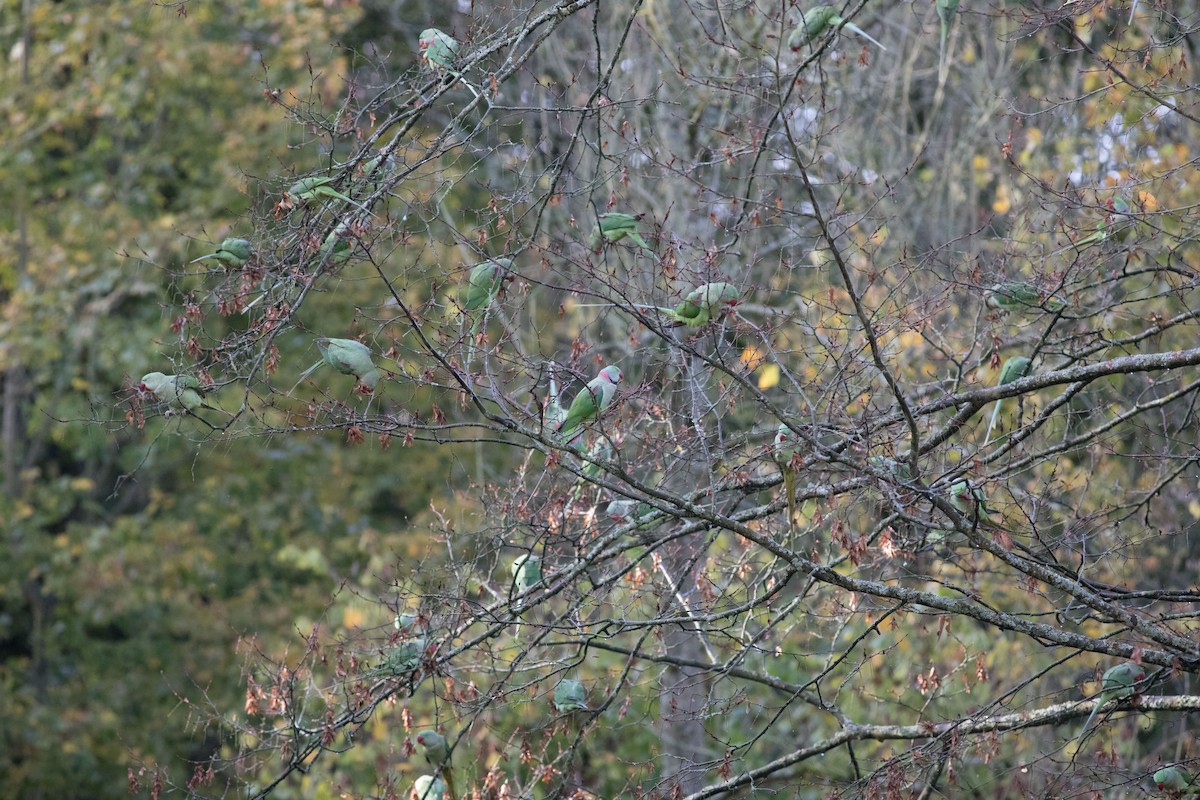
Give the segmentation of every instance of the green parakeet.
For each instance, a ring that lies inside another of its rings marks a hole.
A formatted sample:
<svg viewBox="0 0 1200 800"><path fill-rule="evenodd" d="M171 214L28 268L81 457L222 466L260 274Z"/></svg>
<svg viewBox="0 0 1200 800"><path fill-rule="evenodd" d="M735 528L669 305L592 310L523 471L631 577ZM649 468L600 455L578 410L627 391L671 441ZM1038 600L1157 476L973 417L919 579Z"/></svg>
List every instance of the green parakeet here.
<svg viewBox="0 0 1200 800"><path fill-rule="evenodd" d="M1089 245L1102 242L1111 237L1124 242L1132 232L1133 224L1131 214L1133 210L1127 200L1119 196L1114 196L1106 201L1107 214L1097 223L1095 230L1087 236L1073 243L1076 249L1081 249Z"/></svg>
<svg viewBox="0 0 1200 800"><path fill-rule="evenodd" d="M539 557L528 554L524 554L515 558L511 566L514 587L517 593L523 593L542 582L541 561Z"/></svg>
<svg viewBox="0 0 1200 800"><path fill-rule="evenodd" d="M465 312L476 312L470 330L467 353L468 365L472 360L474 342L484 318L486 309L502 291L505 283L514 277L511 272L512 260L505 258L496 258L482 262L474 267L469 274L468 281L462 296L462 307Z"/></svg>
<svg viewBox="0 0 1200 800"><path fill-rule="evenodd" d="M580 681L563 678L555 688L554 694L553 705L558 712L563 713L574 711L591 711L586 704L586 691Z"/></svg>
<svg viewBox="0 0 1200 800"><path fill-rule="evenodd" d="M1031 364L1031 359L1021 356L1015 356L1006 359L1001 368L997 386L1002 386L1012 383L1028 374ZM985 447L988 443L1004 399L1000 399L995 402L995 406L985 435Z"/></svg>
<svg viewBox="0 0 1200 800"><path fill-rule="evenodd" d="M619 524L625 524L636 521L638 529L652 526L661 521L661 517L650 518L658 510L644 502L627 499L619 499L611 501L606 507L605 513L610 519Z"/></svg>
<svg viewBox="0 0 1200 800"><path fill-rule="evenodd" d="M447 739L442 735L432 730L419 731L416 741L423 749L424 756L427 762L436 769L450 766L450 754Z"/></svg>
<svg viewBox="0 0 1200 800"><path fill-rule="evenodd" d="M373 362L370 349L360 342L350 339L320 337L315 340L323 359L315 363L300 376L297 385L322 364L328 364L342 374L355 375L366 389L373 391L381 376Z"/></svg>
<svg viewBox="0 0 1200 800"><path fill-rule="evenodd" d="M349 241L344 237L346 230L346 225L338 225L326 238L317 254L316 264L320 264L323 260L327 265L339 266L347 262L351 258L352 247Z"/></svg>
<svg viewBox="0 0 1200 800"><path fill-rule="evenodd" d="M412 633L419 629L419 616L410 612L400 612L395 616L394 623L395 629L404 633Z"/></svg>
<svg viewBox="0 0 1200 800"><path fill-rule="evenodd" d="M570 405L564 418L557 428L561 441L565 444L571 444L582 432L582 426L598 418L610 405L617 391L617 386L622 378L622 371L614 365L607 366L577 394Z"/></svg>
<svg viewBox="0 0 1200 800"><path fill-rule="evenodd" d="M803 12L801 21L789 36L787 43L790 49L794 52L810 44L825 33L831 27L836 27L844 23L844 27L864 37L882 49L887 50L881 43L874 39L858 26L850 22L846 22L837 12L835 7L828 5L814 6Z"/></svg>
<svg viewBox="0 0 1200 800"><path fill-rule="evenodd" d="M996 522L989 514L983 490L970 484L968 480L962 480L953 484L949 490L949 500L952 506L970 522L974 523L977 518L979 524L986 526L1004 530L1003 526Z"/></svg>
<svg viewBox="0 0 1200 800"><path fill-rule="evenodd" d="M138 387L140 392L152 394L170 409L181 409L191 413L202 407L217 409L205 400L199 382L195 377L187 375L169 375L159 372L152 372L143 376Z"/></svg>
<svg viewBox="0 0 1200 800"><path fill-rule="evenodd" d="M441 778L429 775L422 775L415 780L409 795L409 800L445 800L447 790L447 786Z"/></svg>
<svg viewBox="0 0 1200 800"><path fill-rule="evenodd" d="M512 587L515 594L524 593L542 582L541 559L530 554L524 554L515 558L511 565L512 581ZM514 626L514 637L519 637L521 625L518 621Z"/></svg>
<svg viewBox="0 0 1200 800"><path fill-rule="evenodd" d="M455 64L459 43L451 36L436 28L427 28L419 34L418 45L421 61L427 66L435 71L447 70L452 72L452 68Z"/></svg>
<svg viewBox="0 0 1200 800"><path fill-rule="evenodd" d="M667 316L677 325L685 325L691 327L700 327L706 324L714 317L720 315L725 308L736 305L740 297L740 291L733 284L725 282L714 282L701 285L692 291L673 309L654 307L658 311Z"/></svg>
<svg viewBox="0 0 1200 800"><path fill-rule="evenodd" d="M245 265L252 256L252 243L246 239L230 237L223 240L216 252L202 256L193 260L189 263L195 263L209 258L216 259L224 268L239 268Z"/></svg>
<svg viewBox="0 0 1200 800"><path fill-rule="evenodd" d="M362 175L376 182L380 181L396 169L396 161L394 155L389 155L385 157L380 152L359 165Z"/></svg>
<svg viewBox="0 0 1200 800"><path fill-rule="evenodd" d="M428 28L419 33L418 44L421 62L438 74L445 72L455 77L478 99L481 94L454 68L459 59L458 52L459 44L455 39L444 32L435 28Z"/></svg>
<svg viewBox="0 0 1200 800"><path fill-rule="evenodd" d="M935 0L935 7L940 25L940 60L945 62L946 44L950 27L959 9L960 0Z"/></svg>
<svg viewBox="0 0 1200 800"><path fill-rule="evenodd" d="M560 429L562 422L566 420L567 410L563 407L559 394L559 388L557 383L553 366L548 364L547 368L549 380L549 388L545 408L545 426L555 431Z"/></svg>
<svg viewBox="0 0 1200 800"><path fill-rule="evenodd" d="M877 470L891 476L899 482L906 483L912 480L912 474L907 462L903 462L887 456L877 455L868 458L868 464Z"/></svg>
<svg viewBox="0 0 1200 800"><path fill-rule="evenodd" d="M432 730L424 730L419 732L416 741L423 748L426 761L438 772L445 783L450 800L455 800L456 796L454 788L450 759L450 753L446 738Z"/></svg>
<svg viewBox="0 0 1200 800"><path fill-rule="evenodd" d="M772 457L778 466L783 478L785 495L787 500L789 525L794 525L796 521L795 490L796 472L790 464L798 452L798 440L796 435L786 424L781 422L777 428L772 449Z"/></svg>
<svg viewBox="0 0 1200 800"><path fill-rule="evenodd" d="M462 298L463 309L467 311L476 311L487 307L501 291L505 282L513 280L511 272L513 262L507 258L497 258L484 261L472 268Z"/></svg>
<svg viewBox="0 0 1200 800"><path fill-rule="evenodd" d="M340 200L370 213L369 209L345 195L337 191L329 185L333 182L333 178L328 176L311 176L297 181L287 190L288 196L298 203L305 205L314 205L323 199L333 199Z"/></svg>
<svg viewBox="0 0 1200 800"><path fill-rule="evenodd" d="M589 479L594 479L600 476L603 470L598 461L611 461L614 454L612 446L607 437L598 437L582 458L583 462L582 472L583 476L577 479L573 486L570 498L572 502L578 499L584 490Z"/></svg>
<svg viewBox="0 0 1200 800"><path fill-rule="evenodd" d="M1119 700L1131 697L1137 693L1137 684L1146 678L1145 672L1141 665L1131 662L1125 662L1108 669L1103 673L1101 681L1101 691L1091 713L1086 720L1079 736L1079 742L1083 739L1084 735L1097 712L1108 702L1115 699Z"/></svg>
<svg viewBox="0 0 1200 800"><path fill-rule="evenodd" d="M1035 285L1025 282L1007 282L994 285L987 291L985 303L988 307L1004 312L1040 309L1055 312L1067 307L1067 303L1055 295L1044 296Z"/></svg>
<svg viewBox="0 0 1200 800"><path fill-rule="evenodd" d="M377 668L370 673L374 676L384 675L398 677L406 675L419 668L428 646L427 640L423 637L417 637L412 639L397 643L384 657Z"/></svg>
<svg viewBox="0 0 1200 800"><path fill-rule="evenodd" d="M1160 769L1154 773L1153 777L1156 787L1159 791L1164 791L1176 796L1180 796L1190 790L1194 796L1200 788L1196 786L1194 777L1185 770L1177 766L1169 766Z"/></svg>
<svg viewBox="0 0 1200 800"><path fill-rule="evenodd" d="M621 212L607 212L599 215L595 226L589 236L588 245L595 254L599 254L606 243L615 243L627 238L631 241L647 251L652 253L650 246L642 239L638 231L638 222L643 218L644 214L633 215Z"/></svg>

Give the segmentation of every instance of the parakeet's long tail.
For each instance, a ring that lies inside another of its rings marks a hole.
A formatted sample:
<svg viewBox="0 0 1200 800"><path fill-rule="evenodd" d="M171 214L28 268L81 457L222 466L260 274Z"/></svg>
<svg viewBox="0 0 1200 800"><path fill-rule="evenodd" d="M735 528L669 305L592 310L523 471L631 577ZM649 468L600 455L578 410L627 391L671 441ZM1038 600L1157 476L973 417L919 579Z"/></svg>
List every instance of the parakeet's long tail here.
<svg viewBox="0 0 1200 800"><path fill-rule="evenodd" d="M1082 743L1085 735L1093 719L1100 708L1106 703L1109 698L1102 693L1099 697L1092 711L1086 720L1077 740L1077 744Z"/></svg>
<svg viewBox="0 0 1200 800"><path fill-rule="evenodd" d="M474 357L474 347L477 335L487 309L480 311L473 321L468 333L465 368L469 369Z"/></svg>
<svg viewBox="0 0 1200 800"><path fill-rule="evenodd" d="M320 186L315 189L313 193L318 196L343 201L363 211L373 217L374 215L370 209L358 202L352 199L343 193L331 188L327 186Z"/></svg>
<svg viewBox="0 0 1200 800"><path fill-rule="evenodd" d="M854 23L846 22L844 27L865 38L886 52L887 48L881 43L872 37Z"/></svg>
<svg viewBox="0 0 1200 800"><path fill-rule="evenodd" d="M323 364L325 363L323 359L317 362L303 372L296 383L286 395L290 397L295 390L309 375Z"/></svg>
<svg viewBox="0 0 1200 800"><path fill-rule="evenodd" d="M787 495L787 501L789 516L789 528L794 528L797 518L796 512L795 483L795 474L789 469L784 471L784 484Z"/></svg>
<svg viewBox="0 0 1200 800"><path fill-rule="evenodd" d="M561 429L558 433L561 443L565 446L570 446L575 445L582 436L584 432L583 424L575 423L569 427Z"/></svg>
<svg viewBox="0 0 1200 800"><path fill-rule="evenodd" d="M1003 400L1002 398L996 401L985 436L984 447L990 442L990 437L997 419Z"/></svg>
<svg viewBox="0 0 1200 800"><path fill-rule="evenodd" d="M653 250L636 231L632 231L627 234L627 238L628 238L645 250L653 254Z"/></svg>

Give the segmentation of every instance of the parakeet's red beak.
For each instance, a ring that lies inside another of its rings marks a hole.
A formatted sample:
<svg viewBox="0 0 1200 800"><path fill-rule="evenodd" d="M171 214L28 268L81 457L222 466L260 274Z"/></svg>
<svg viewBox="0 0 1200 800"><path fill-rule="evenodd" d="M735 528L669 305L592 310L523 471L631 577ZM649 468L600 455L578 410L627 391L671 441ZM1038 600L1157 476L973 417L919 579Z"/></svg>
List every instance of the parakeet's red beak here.
<svg viewBox="0 0 1200 800"><path fill-rule="evenodd" d="M151 391L144 382L138 384L137 389L140 394L146 394L151 393Z"/></svg>

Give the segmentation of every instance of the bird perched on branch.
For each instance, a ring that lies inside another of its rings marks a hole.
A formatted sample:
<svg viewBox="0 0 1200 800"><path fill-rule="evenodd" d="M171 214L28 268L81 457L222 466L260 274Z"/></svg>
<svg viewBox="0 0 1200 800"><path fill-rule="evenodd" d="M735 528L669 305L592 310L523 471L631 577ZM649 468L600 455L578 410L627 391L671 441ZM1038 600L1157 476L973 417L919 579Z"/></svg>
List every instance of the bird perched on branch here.
<svg viewBox="0 0 1200 800"><path fill-rule="evenodd" d="M619 524L626 524L630 522L637 522L636 529L651 527L663 521L662 515L652 518L650 517L658 510L645 502L628 499L617 499L612 501L606 506L605 513L608 518Z"/></svg>
<svg viewBox="0 0 1200 800"><path fill-rule="evenodd" d="M783 479L785 495L787 503L789 525L794 525L796 521L795 490L796 486L796 471L790 464L798 452L798 440L796 435L786 424L781 422L777 429L771 453L773 459L779 467Z"/></svg>
<svg viewBox="0 0 1200 800"><path fill-rule="evenodd" d="M1193 798L1200 790L1200 786L1196 786L1196 779L1188 772L1180 767L1172 765L1160 769L1154 773L1153 779L1158 790L1167 792L1170 797L1182 797L1190 794Z"/></svg>
<svg viewBox="0 0 1200 800"><path fill-rule="evenodd" d="M308 206L314 205L324 199L334 199L342 201L369 213L369 209L340 192L332 188L333 178L328 176L312 176L296 181L287 191L287 195L295 202Z"/></svg>
<svg viewBox="0 0 1200 800"><path fill-rule="evenodd" d="M138 388L140 392L151 394L171 410L182 410L191 413L202 407L219 410L205 399L200 383L195 377L188 375L170 375L159 372L152 372L142 376Z"/></svg>
<svg viewBox="0 0 1200 800"><path fill-rule="evenodd" d="M1028 374L1032 362L1029 358L1021 356L1015 356L1009 358L1003 363L996 386L1002 386L1012 383ZM984 445L988 443L1003 402L1003 398L997 400L986 431Z"/></svg>
<svg viewBox="0 0 1200 800"><path fill-rule="evenodd" d="M495 299L503 290L505 283L515 279L511 271L513 262L507 258L496 258L484 261L473 267L469 274L467 284L462 294L461 303L464 313L475 313L470 332L468 345L467 362L471 361L474 342L487 310Z"/></svg>
<svg viewBox="0 0 1200 800"><path fill-rule="evenodd" d="M599 215L596 223L589 237L588 244L595 254L600 254L605 244L615 243L627 238L648 252L653 252L649 245L642 239L638 231L638 222L643 218L644 214L635 215L621 212L607 212Z"/></svg>
<svg viewBox="0 0 1200 800"><path fill-rule="evenodd" d="M432 730L424 730L419 732L416 741L423 748L425 760L435 769L445 783L449 800L456 800L448 743L445 737Z"/></svg>
<svg viewBox="0 0 1200 800"><path fill-rule="evenodd" d="M985 305L1001 312L1026 311L1037 309L1056 312L1065 308L1067 303L1055 295L1044 296L1037 287L1028 282L1007 282L994 285L986 292Z"/></svg>
<svg viewBox="0 0 1200 800"><path fill-rule="evenodd" d="M420 32L418 39L418 47L421 61L428 67L436 72L448 71L457 76L458 74L452 69L456 62L459 43L453 37L436 28L427 28Z"/></svg>
<svg viewBox="0 0 1200 800"><path fill-rule="evenodd" d="M446 800L447 786L441 778L429 775L422 775L415 780L409 795L409 800Z"/></svg>
<svg viewBox="0 0 1200 800"><path fill-rule="evenodd" d="M576 680L562 679L556 687L554 693L553 704L556 710L561 713L566 713L574 711L590 711L586 703L586 692L581 682Z"/></svg>
<svg viewBox="0 0 1200 800"><path fill-rule="evenodd" d="M247 264L252 256L252 243L246 239L230 237L223 240L217 250L213 253L204 255L192 260L190 263L195 263L208 259L216 259L224 268L239 268Z"/></svg>
<svg viewBox="0 0 1200 800"><path fill-rule="evenodd" d="M1101 680L1101 691L1080 733L1078 741L1082 741L1085 734L1096 713L1111 700L1125 699L1134 696L1137 692L1137 684L1145 679L1145 672L1141 665L1131 662L1125 662L1110 668L1103 673Z"/></svg>
<svg viewBox="0 0 1200 800"><path fill-rule="evenodd" d="M1127 240L1134 227L1133 208L1127 200L1120 196L1114 196L1105 202L1106 213L1096 225L1092 233L1073 243L1075 249L1081 249L1089 245L1100 243L1110 238L1120 241Z"/></svg>
<svg viewBox="0 0 1200 800"><path fill-rule="evenodd" d="M541 559L529 554L524 554L515 558L511 566L515 590L519 593L525 592L542 582Z"/></svg>
<svg viewBox="0 0 1200 800"><path fill-rule="evenodd" d="M945 62L946 46L950 27L959 10L960 0L936 0L935 7L940 25L940 61Z"/></svg>
<svg viewBox="0 0 1200 800"><path fill-rule="evenodd" d="M322 358L302 373L296 385L302 382L315 370L324 364L332 365L339 373L356 376L366 390L373 391L381 376L372 359L371 351L367 346L356 340L324 337L319 337L315 341Z"/></svg>
<svg viewBox="0 0 1200 800"><path fill-rule="evenodd" d="M869 35L861 28L838 15L836 8L830 5L816 5L803 12L801 21L789 36L787 44L791 50L795 52L810 44L832 27L842 26L860 35L886 51L886 47Z"/></svg>
<svg viewBox="0 0 1200 800"><path fill-rule="evenodd" d="M1005 530L1003 526L994 520L989 513L983 489L972 485L968 480L961 480L951 485L948 495L951 505L970 522L1001 530Z"/></svg>
<svg viewBox="0 0 1200 800"><path fill-rule="evenodd" d="M477 100L480 96L480 92L470 84L456 67L459 60L459 42L452 37L437 28L427 28L420 33L418 39L418 47L421 62L440 76L442 72L451 75L466 87Z"/></svg>
<svg viewBox="0 0 1200 800"><path fill-rule="evenodd" d="M582 431L582 426L598 418L611 404L623 375L619 367L608 365L577 394L568 408L565 416L556 428L563 444L571 444Z"/></svg>
<svg viewBox="0 0 1200 800"><path fill-rule="evenodd" d="M701 327L725 311L725 309L736 305L740 298L740 290L729 282L714 282L701 285L692 290L674 309L659 307L651 307L673 320L674 326Z"/></svg>

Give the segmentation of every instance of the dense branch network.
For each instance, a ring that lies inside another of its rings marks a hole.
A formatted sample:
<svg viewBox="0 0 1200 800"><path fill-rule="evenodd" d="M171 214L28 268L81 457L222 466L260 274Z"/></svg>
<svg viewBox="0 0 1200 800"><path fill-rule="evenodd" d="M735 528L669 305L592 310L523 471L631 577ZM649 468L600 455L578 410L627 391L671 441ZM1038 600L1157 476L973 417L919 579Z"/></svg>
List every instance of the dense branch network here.
<svg viewBox="0 0 1200 800"><path fill-rule="evenodd" d="M1028 196L1016 221L941 227L905 215L931 185L926 148L952 146L946 45L958 4L938 3L936 120L904 119L923 144L889 161L870 143L837 138L889 87L876 65L904 42L852 62L844 49L886 10L864 1L818 30L783 13L692 7L686 19L641 2L615 8L581 0L499 17L462 42L431 28L421 34L422 71L405 72L352 115L379 121L368 135L326 127L321 134L342 164L293 185L249 240L255 246L196 274L222 315L247 314L247 326L217 324L187 347L217 383L243 385L238 406L218 421L151 372L142 392L210 421L217 437L342 432L350 442L437 443L475 452L481 514L469 534L434 512L446 558L428 557L440 575L394 579L379 595L420 622L311 640L301 668L273 675L287 697L258 733L289 758L253 796L266 797L290 774L347 749L372 718L411 704L446 725L456 768L481 786L503 781L584 791L571 764L626 713L659 730L670 764L650 778L663 791L693 800L811 779L799 766L844 748L836 778L863 787L899 769L910 783L933 787L947 763L1001 739L1015 762L1028 748L1058 754L1057 729L1104 704L1060 697L1096 672L1088 653L1155 668L1156 688L1200 669L1195 589L1169 572L1131 569L1142 558L1160 564L1183 533L1200 455L1192 438L1200 385L1191 294L1198 266L1184 199L1160 199L1123 183L1088 186L1086 230L1051 226L1068 198L1037 177L1043 163L1003 153ZM465 768L467 742L501 734L545 755L520 778L491 763ZM1119 698L1106 724L1134 710L1157 719L1200 708L1200 697L1144 690ZM543 703L574 673L594 694L550 719L520 705L524 695ZM312 341L330 370L276 383ZM991 657L1026 660L1039 677L989 680ZM873 748L864 776L853 743L924 742L904 758ZM932 741L945 748L928 782L918 762ZM889 661L902 651L911 671L887 674ZM1003 58L993 43L979 42L977 58ZM574 739L551 756L550 743L567 730ZM1020 358L1021 372L994 374L1009 358ZM1034 730L1044 737L1031 746L1011 733ZM1098 66L1131 79L1091 50Z"/></svg>

